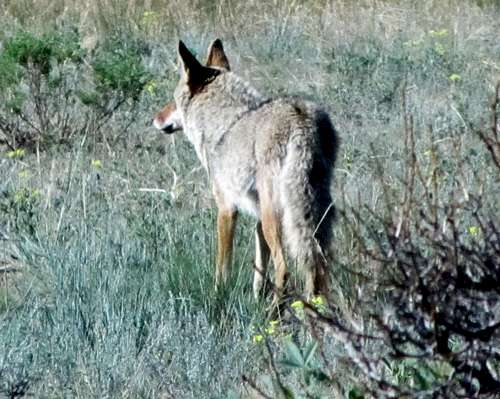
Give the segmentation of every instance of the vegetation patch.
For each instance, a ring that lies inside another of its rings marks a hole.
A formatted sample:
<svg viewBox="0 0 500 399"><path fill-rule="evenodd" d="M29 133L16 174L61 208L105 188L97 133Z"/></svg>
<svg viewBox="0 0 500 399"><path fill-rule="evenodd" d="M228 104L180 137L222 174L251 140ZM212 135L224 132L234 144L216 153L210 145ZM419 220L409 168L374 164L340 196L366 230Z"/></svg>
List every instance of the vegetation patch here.
<svg viewBox="0 0 500 399"><path fill-rule="evenodd" d="M242 398L498 397L499 390L499 163L499 10L496 2L332 2L317 0L273 3L228 1L216 5L198 1L60 1L4 0L0 6L0 166L0 397L93 397ZM210 187L191 146L182 134L165 136L150 127L154 115L169 101L179 78L175 50L179 37L194 46L193 53L200 55L213 38L222 37L232 68L263 92L303 96L326 106L342 140L332 191L339 214L334 230L334 256L330 269L332 291L328 298L291 298L281 317L269 313L270 298L252 299L253 220L243 217L237 236L234 264L229 283L217 291L214 287L215 219Z"/></svg>

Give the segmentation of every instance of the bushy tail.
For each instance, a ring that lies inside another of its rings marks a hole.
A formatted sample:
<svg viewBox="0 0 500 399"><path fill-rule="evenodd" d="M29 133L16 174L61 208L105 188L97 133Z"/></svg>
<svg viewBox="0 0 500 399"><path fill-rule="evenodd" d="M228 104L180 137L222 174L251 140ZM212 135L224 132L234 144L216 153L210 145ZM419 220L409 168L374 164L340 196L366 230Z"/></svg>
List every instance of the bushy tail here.
<svg viewBox="0 0 500 399"><path fill-rule="evenodd" d="M280 180L280 192L283 215L283 235L289 251L306 274L312 271L314 276L318 274L318 267L326 267L324 260L324 253L329 249L332 223L334 218L334 209L330 192L331 181L338 143L335 131L327 114L319 110L314 110L312 117L307 119L290 138Z"/></svg>

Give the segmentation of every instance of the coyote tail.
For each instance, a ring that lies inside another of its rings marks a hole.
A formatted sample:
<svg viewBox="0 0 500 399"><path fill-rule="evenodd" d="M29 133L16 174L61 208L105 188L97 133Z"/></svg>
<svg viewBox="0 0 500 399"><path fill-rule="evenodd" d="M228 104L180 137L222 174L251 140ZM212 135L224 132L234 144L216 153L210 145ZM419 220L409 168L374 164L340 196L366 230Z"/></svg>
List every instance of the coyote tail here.
<svg viewBox="0 0 500 399"><path fill-rule="evenodd" d="M331 237L331 228L335 213L330 192L331 179L338 145L336 132L327 114L321 110L313 109L313 114L303 118L300 125L291 137L287 147L287 154L284 160L279 189L283 214L283 235L289 251L304 273L312 272L317 276L318 268L324 271L326 267L325 254L329 249ZM296 110L304 116L304 106L296 106Z"/></svg>

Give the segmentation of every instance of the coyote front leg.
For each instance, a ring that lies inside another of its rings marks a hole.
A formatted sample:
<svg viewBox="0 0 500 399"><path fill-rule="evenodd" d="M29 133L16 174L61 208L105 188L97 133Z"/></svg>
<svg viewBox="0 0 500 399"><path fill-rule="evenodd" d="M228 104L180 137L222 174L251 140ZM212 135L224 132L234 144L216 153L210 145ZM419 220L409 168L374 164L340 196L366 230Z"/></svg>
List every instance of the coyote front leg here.
<svg viewBox="0 0 500 399"><path fill-rule="evenodd" d="M232 261L233 241L237 217L237 210L219 210L217 219L218 239L218 244L217 267L215 279L216 287L219 287L221 282L225 283L227 279Z"/></svg>
<svg viewBox="0 0 500 399"><path fill-rule="evenodd" d="M221 283L226 283L232 261L233 241L237 218L238 213L235 207L227 204L221 192L214 186L214 194L218 208L217 225L217 232L218 248L215 281L216 288L219 287Z"/></svg>

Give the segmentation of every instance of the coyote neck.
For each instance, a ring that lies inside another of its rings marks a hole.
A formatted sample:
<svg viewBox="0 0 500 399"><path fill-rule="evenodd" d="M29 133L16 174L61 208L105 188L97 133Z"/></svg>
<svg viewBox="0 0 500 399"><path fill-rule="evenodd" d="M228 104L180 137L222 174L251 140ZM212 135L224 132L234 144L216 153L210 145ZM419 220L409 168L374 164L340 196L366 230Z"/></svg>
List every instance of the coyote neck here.
<svg viewBox="0 0 500 399"><path fill-rule="evenodd" d="M228 72L220 75L202 92L193 97L187 107L185 114L186 135L193 145L202 164L207 169L210 162L207 158L232 130L233 126L237 124L239 120L271 101L270 99L262 95L247 83L232 73Z"/></svg>
<svg viewBox="0 0 500 399"><path fill-rule="evenodd" d="M223 86L223 92L227 93L227 94L233 102L235 106L241 106L250 111L259 107L262 103L270 100L261 94L254 88L242 79L232 73L226 73L219 78Z"/></svg>

